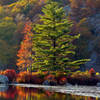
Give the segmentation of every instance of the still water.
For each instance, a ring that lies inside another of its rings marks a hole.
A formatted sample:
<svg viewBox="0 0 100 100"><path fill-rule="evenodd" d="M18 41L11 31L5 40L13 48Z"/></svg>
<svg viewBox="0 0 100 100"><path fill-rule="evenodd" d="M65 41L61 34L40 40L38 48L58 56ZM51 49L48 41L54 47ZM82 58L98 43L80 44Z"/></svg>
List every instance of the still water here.
<svg viewBox="0 0 100 100"><path fill-rule="evenodd" d="M44 88L38 87L40 88L36 87L31 87L15 86L11 85L11 86L0 85L0 100L100 100L100 98L96 97L83 96L79 96L72 94L57 92L55 90Z"/></svg>

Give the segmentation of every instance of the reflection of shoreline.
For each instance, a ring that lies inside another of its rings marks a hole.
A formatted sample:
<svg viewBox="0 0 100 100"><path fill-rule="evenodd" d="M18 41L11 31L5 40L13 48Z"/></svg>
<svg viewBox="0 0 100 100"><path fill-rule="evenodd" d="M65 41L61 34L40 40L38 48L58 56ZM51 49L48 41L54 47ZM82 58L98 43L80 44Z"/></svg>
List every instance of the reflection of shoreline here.
<svg viewBox="0 0 100 100"><path fill-rule="evenodd" d="M8 85L4 84L0 84L0 92L1 92L8 91L6 90L10 87Z"/></svg>
<svg viewBox="0 0 100 100"><path fill-rule="evenodd" d="M41 88L35 88L27 87L13 86L9 86L9 87L6 91L2 92L0 92L0 97L4 98L4 100L6 100L10 99L8 100L68 100L66 99L71 100L85 100L86 96L85 98L85 96L77 96L64 93L56 92L52 90ZM86 97L88 98L86 100L98 100L94 98L95 99L92 99L92 97ZM0 98L0 100L3 100L3 99Z"/></svg>
<svg viewBox="0 0 100 100"><path fill-rule="evenodd" d="M51 92L54 91L55 92L69 94L73 94L79 96L86 96L95 97L93 98L98 97L100 98L100 88L98 91L98 87L92 86L76 86L78 85L74 86L49 86L45 85L47 86L43 85L39 85L27 84L15 84L15 86L23 87L32 88L38 88L39 89L40 88L44 90L45 92L47 90Z"/></svg>

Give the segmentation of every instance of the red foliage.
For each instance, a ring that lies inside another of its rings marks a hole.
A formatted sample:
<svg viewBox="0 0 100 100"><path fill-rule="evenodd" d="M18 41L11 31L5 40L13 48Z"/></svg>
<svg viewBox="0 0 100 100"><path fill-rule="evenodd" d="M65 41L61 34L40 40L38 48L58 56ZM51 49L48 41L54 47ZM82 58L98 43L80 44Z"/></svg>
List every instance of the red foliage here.
<svg viewBox="0 0 100 100"><path fill-rule="evenodd" d="M89 71L89 73L91 76L95 76L95 72L96 73L94 69L92 67Z"/></svg>
<svg viewBox="0 0 100 100"><path fill-rule="evenodd" d="M53 92L51 92L47 90L46 89L45 93L47 96L51 96L55 93Z"/></svg>
<svg viewBox="0 0 100 100"><path fill-rule="evenodd" d="M62 85L66 84L67 80L67 78L65 77L60 77L58 80L58 84L61 85Z"/></svg>
<svg viewBox="0 0 100 100"><path fill-rule="evenodd" d="M43 79L48 80L55 80L55 76L51 74L47 76Z"/></svg>
<svg viewBox="0 0 100 100"><path fill-rule="evenodd" d="M66 78L64 77L61 78L62 81L66 81Z"/></svg>
<svg viewBox="0 0 100 100"><path fill-rule="evenodd" d="M89 71L90 74L96 73L94 69L92 67Z"/></svg>
<svg viewBox="0 0 100 100"><path fill-rule="evenodd" d="M11 69L6 69L8 70L5 70L3 74L8 77L9 81L11 82L15 80L16 78L16 74L15 70Z"/></svg>

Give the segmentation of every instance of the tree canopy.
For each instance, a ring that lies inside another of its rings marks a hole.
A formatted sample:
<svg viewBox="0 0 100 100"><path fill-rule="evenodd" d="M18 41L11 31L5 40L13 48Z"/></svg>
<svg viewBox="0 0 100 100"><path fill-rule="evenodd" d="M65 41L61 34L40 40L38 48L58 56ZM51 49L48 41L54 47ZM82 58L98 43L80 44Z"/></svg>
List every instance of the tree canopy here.
<svg viewBox="0 0 100 100"><path fill-rule="evenodd" d="M72 34L71 33L72 22L66 18L65 11L64 13L63 7L61 7L60 8L59 3L50 1L46 6L42 9L43 15L40 15L40 18L41 24L36 24L34 29L36 33L35 35L34 33L33 44L33 50L35 53L34 58L33 56L34 61L33 65L33 69L46 70L50 70L55 71L57 70L62 71L66 71L66 69L72 69L79 68L80 63L81 64L85 64L83 63L89 60L88 59L84 59L75 61L72 60L71 55L75 54L75 51L74 51L76 47L73 43L74 40L79 38L80 37L79 33L78 35Z"/></svg>

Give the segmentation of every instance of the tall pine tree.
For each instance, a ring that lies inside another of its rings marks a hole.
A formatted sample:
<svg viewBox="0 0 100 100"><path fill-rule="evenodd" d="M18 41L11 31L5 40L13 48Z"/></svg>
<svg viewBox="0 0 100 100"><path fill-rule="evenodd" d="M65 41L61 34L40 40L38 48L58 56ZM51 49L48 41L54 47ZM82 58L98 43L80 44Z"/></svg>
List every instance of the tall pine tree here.
<svg viewBox="0 0 100 100"><path fill-rule="evenodd" d="M34 27L35 32L33 40L33 47L34 47L33 51L35 51L35 55L33 57L34 61L33 66L34 69L44 70L53 71L69 71L66 69L79 68L80 63L81 64L85 64L84 63L89 60L88 59L84 59L75 61L72 60L72 55L76 53L74 52L75 48L77 47L72 44L73 40L78 39L80 35L71 35L71 31L70 29L72 26L72 22L69 21L66 17L65 13L62 6L61 8L58 3L50 1L42 10L42 12L45 14L41 15L40 14L40 18L41 24L36 24Z"/></svg>

